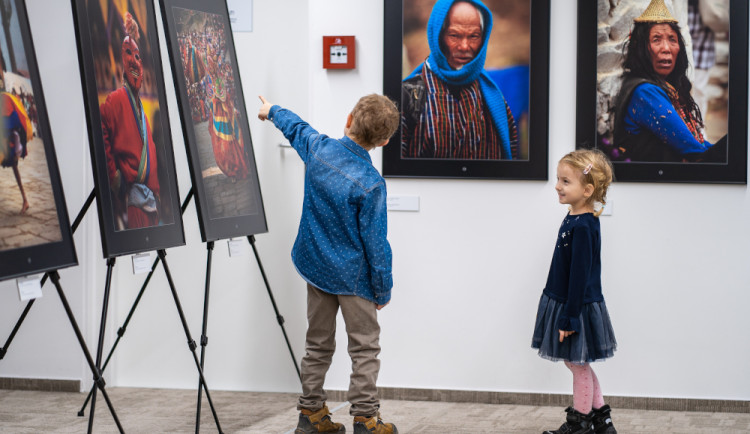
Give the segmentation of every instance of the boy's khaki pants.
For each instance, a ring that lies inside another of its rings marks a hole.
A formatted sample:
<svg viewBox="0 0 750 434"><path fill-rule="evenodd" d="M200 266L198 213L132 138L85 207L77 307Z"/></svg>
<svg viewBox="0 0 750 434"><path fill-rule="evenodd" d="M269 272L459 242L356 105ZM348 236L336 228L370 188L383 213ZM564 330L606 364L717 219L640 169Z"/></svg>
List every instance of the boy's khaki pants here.
<svg viewBox="0 0 750 434"><path fill-rule="evenodd" d="M379 407L376 384L380 363L377 357L380 352L379 339L380 329L377 319L377 307L375 303L356 296L329 294L308 284L308 303L307 308L308 328L306 338L306 353L301 362L301 369L303 393L300 397L297 408L315 411L324 407L327 397L323 389L326 374L330 366L335 348L336 315L340 306L348 335L348 349L352 362L352 371L347 399L351 405L350 412L351 416L361 416L370 417L377 414Z"/></svg>

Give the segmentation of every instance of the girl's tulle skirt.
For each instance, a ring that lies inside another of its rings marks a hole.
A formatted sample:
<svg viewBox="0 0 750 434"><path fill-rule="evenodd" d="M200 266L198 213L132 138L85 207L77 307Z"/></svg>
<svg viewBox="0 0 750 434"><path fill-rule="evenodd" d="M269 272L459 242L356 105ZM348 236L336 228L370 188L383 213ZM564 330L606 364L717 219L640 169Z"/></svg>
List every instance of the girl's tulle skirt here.
<svg viewBox="0 0 750 434"><path fill-rule="evenodd" d="M555 361L565 360L577 364L583 364L606 359L612 357L617 347L614 332L606 306L604 301L587 304L583 305L580 317L581 331L566 337L563 342L559 342L559 330L556 325L565 305L550 298L543 293L540 300L532 342L532 348L539 349L538 354L543 358Z"/></svg>

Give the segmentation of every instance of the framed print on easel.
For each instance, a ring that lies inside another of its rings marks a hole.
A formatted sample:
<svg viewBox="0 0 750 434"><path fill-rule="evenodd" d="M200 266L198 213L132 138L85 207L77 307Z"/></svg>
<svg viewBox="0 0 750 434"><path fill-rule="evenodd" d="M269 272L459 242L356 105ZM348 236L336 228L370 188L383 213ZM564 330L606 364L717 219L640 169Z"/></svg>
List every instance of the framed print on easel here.
<svg viewBox="0 0 750 434"><path fill-rule="evenodd" d="M454 0L385 0L384 33L384 93L399 103L403 120L398 132L383 150L383 174L387 177L504 179L547 180L550 0L472 0L467 3ZM453 15L459 13L458 7L469 9L475 23L470 33L452 32ZM459 41L472 40L465 47Z"/></svg>
<svg viewBox="0 0 750 434"><path fill-rule="evenodd" d="M185 244L161 61L153 2L149 0L72 0L84 98L89 127L89 144L94 171L97 202L104 257L111 257L166 248Z"/></svg>
<svg viewBox="0 0 750 434"><path fill-rule="evenodd" d="M747 183L748 52L748 4L746 0L637 0L615 3L605 0L578 0L577 147L600 148L613 162L617 181L713 183ZM656 50L657 42L668 41L672 48Z"/></svg>
<svg viewBox="0 0 750 434"><path fill-rule="evenodd" d="M227 5L224 1L178 0L161 0L162 13L169 51L189 161L190 172L196 199L203 242L267 232L267 227L250 132Z"/></svg>
<svg viewBox="0 0 750 434"><path fill-rule="evenodd" d="M1 9L3 30L0 34L0 93L3 121L0 129L0 275L1 280L59 269L78 264L73 241L39 72L24 0L4 1Z"/></svg>

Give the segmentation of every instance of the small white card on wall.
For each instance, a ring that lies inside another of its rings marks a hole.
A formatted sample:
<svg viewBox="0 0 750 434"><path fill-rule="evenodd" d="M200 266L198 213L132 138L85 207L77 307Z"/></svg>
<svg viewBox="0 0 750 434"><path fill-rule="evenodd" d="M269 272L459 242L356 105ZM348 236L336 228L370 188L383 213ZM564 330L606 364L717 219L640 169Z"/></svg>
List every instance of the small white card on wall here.
<svg viewBox="0 0 750 434"><path fill-rule="evenodd" d="M246 244L243 239L230 239L227 241L229 252L229 257L237 257L244 256L246 249Z"/></svg>
<svg viewBox="0 0 750 434"><path fill-rule="evenodd" d="M42 297L41 279L41 275L35 275L33 276L25 276L16 280L19 294L20 301L26 301Z"/></svg>
<svg viewBox="0 0 750 434"><path fill-rule="evenodd" d="M418 196L389 195L387 198L387 211L412 211L414 212L419 211L420 201Z"/></svg>
<svg viewBox="0 0 750 434"><path fill-rule="evenodd" d="M231 26L233 32L253 32L253 0L228 0L227 4L229 11L229 18Z"/></svg>
<svg viewBox="0 0 750 434"><path fill-rule="evenodd" d="M133 274L142 274L150 272L151 268L151 254L147 252L148 253L144 253L133 255L132 258Z"/></svg>

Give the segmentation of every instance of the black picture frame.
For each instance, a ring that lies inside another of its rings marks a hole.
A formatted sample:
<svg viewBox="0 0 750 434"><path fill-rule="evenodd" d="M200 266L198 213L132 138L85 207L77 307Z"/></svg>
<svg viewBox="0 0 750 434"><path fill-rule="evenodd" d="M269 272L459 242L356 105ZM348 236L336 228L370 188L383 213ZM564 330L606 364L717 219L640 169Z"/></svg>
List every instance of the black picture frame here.
<svg viewBox="0 0 750 434"><path fill-rule="evenodd" d="M185 244L167 103L165 91L154 5L151 0L132 0L116 5L106 0L72 0L73 11L84 100L88 124L89 145L93 169L103 253L105 258L169 248ZM135 116L137 103L130 101L123 83L122 49L125 38L125 10L119 10L121 4L125 6L139 27L137 41L143 69L138 76L142 81L138 98L141 102L143 116ZM141 153L148 151L148 165L143 169L146 200L142 199L151 210L155 207L148 199L148 190L155 196L157 213L131 213L133 200L133 188L127 172L136 169L126 160L142 162ZM140 143L141 150L134 146L132 152L122 147L129 134L130 143ZM151 134L148 146L143 150L142 129ZM113 164L119 174L110 177L109 163ZM118 159L108 159L105 144ZM105 127L110 138L104 138ZM122 222L127 214L127 226Z"/></svg>
<svg viewBox="0 0 750 434"><path fill-rule="evenodd" d="M528 0L530 4L530 31L528 77L528 156L522 159L512 160L481 160L426 158L403 158L401 150L401 141L402 134L401 127L383 150L383 173L384 177L491 179L544 180L548 179L548 144L550 0ZM403 74L403 42L404 2L412 0L384 0L384 53L383 90L385 95L400 103Z"/></svg>
<svg viewBox="0 0 750 434"><path fill-rule="evenodd" d="M3 11L3 31L0 35L3 69L2 77L3 87L11 87L9 94L18 93L21 97L16 99L16 103L26 103L23 108L29 119L23 122L23 130L30 126L33 130L35 138L29 138L25 131L20 133L5 126L16 125L15 120L23 117L13 105L7 105L7 94L3 89L3 111L2 140L3 154L10 148L8 138L12 133L25 135L25 157L15 160L28 198L29 207L23 214L18 207L19 188L11 181L12 189L0 189L0 281L77 265L77 257L73 240L41 82L25 4L23 0L5 2L11 9ZM2 167L0 171L9 172L11 167ZM0 161L11 162L0 155ZM15 174L3 173L11 179ZM10 23L9 28L5 28L5 22ZM5 38L10 34L10 42Z"/></svg>
<svg viewBox="0 0 750 434"><path fill-rule="evenodd" d="M160 0L161 11L175 86L197 207L202 240L206 242L267 232L267 225L245 103L227 5L225 1L181 0ZM206 29L198 32L193 29L201 25Z"/></svg>
<svg viewBox="0 0 750 434"><path fill-rule="evenodd" d="M617 181L688 183L714 183L747 184L747 164L748 68L748 3L744 0L730 0L729 35L730 42L729 55L728 104L726 144L726 162L662 162L630 161L613 161ZM606 148L597 130L598 108L597 59L598 49L597 28L598 24L597 1L578 0L578 53L576 123L576 148ZM679 26L684 30L687 24L680 21ZM694 63L690 58L690 69Z"/></svg>

